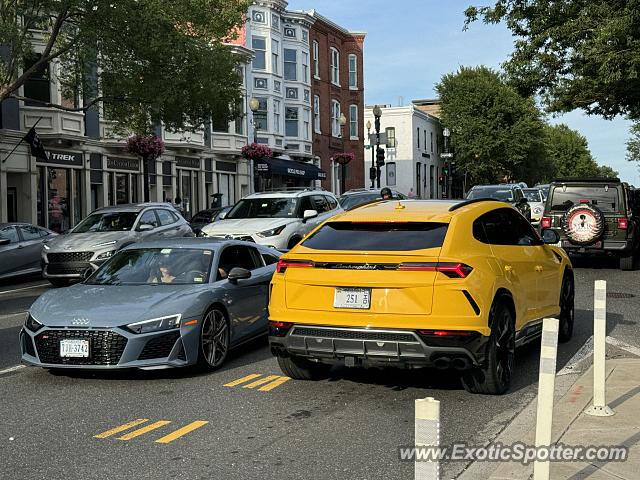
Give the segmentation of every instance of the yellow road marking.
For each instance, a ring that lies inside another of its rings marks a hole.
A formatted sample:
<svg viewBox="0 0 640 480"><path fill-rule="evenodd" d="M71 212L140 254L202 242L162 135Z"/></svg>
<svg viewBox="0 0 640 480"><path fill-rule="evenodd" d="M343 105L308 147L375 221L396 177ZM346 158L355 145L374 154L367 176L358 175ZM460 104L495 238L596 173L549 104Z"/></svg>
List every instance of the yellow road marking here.
<svg viewBox="0 0 640 480"><path fill-rule="evenodd" d="M101 433L94 436L94 438L106 438L115 434L124 431L148 421L148 419L137 419L127 423L106 431Z"/></svg>
<svg viewBox="0 0 640 480"><path fill-rule="evenodd" d="M233 387L253 379L261 376L261 374L251 374L246 376L228 383L223 386L229 387Z"/></svg>
<svg viewBox="0 0 640 480"><path fill-rule="evenodd" d="M160 420L144 427L134 431L117 438L120 440L129 440L137 437L153 430L160 428L165 425L166 425L172 422L165 420Z"/></svg>
<svg viewBox="0 0 640 480"><path fill-rule="evenodd" d="M209 423L208 421L195 421L155 441L155 443L159 443L166 444L171 442Z"/></svg>
<svg viewBox="0 0 640 480"><path fill-rule="evenodd" d="M252 389L258 386L262 385L278 378L281 378L277 375L269 375L269 376L262 378L251 383L243 386L243 388L248 388Z"/></svg>
<svg viewBox="0 0 640 480"><path fill-rule="evenodd" d="M260 391L269 391L281 385L287 381L290 380L290 377L283 377L281 376L272 382L266 385L265 385L258 389Z"/></svg>

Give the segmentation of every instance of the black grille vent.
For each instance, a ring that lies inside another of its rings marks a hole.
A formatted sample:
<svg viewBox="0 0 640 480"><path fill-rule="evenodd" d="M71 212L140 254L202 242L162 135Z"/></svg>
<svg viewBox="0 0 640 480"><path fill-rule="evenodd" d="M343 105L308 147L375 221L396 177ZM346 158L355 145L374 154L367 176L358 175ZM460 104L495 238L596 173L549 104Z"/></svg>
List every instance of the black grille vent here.
<svg viewBox="0 0 640 480"><path fill-rule="evenodd" d="M174 331L151 338L146 344L139 356L137 360L145 360L159 358L164 358L168 357L176 341L180 336L179 331Z"/></svg>
<svg viewBox="0 0 640 480"><path fill-rule="evenodd" d="M179 344L179 349L177 357L178 359L186 361L186 354L183 343L181 340Z"/></svg>
<svg viewBox="0 0 640 480"><path fill-rule="evenodd" d="M318 337L359 340L401 341L408 342L416 342L415 337L411 334L388 332L365 331L338 329L325 329L306 327L295 327L291 335Z"/></svg>
<svg viewBox="0 0 640 480"><path fill-rule="evenodd" d="M41 362L51 364L76 365L115 365L119 362L127 343L127 338L111 331L97 330L50 330L41 333L35 337L36 348ZM84 339L89 340L89 358L60 357L60 342L64 339Z"/></svg>
<svg viewBox="0 0 640 480"><path fill-rule="evenodd" d="M92 269L89 263L84 264L67 265L63 264L51 264L47 265L46 269L46 273L52 275L76 275L78 274L82 275L86 273L88 269Z"/></svg>
<svg viewBox="0 0 640 480"><path fill-rule="evenodd" d="M21 338L22 342L23 350L27 354L35 357L36 356L32 340L31 339L27 334L23 333L21 333Z"/></svg>
<svg viewBox="0 0 640 480"><path fill-rule="evenodd" d="M49 263L55 263L78 262L87 262L93 257L93 252L61 252L57 253L51 253L47 254L47 258Z"/></svg>

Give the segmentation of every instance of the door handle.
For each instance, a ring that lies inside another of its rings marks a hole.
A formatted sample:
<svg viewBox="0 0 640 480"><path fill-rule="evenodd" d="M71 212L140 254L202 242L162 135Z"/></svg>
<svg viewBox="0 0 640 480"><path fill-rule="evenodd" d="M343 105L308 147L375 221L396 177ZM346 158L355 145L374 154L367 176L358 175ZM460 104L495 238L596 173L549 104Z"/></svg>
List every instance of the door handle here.
<svg viewBox="0 0 640 480"><path fill-rule="evenodd" d="M504 268L505 271L508 272L512 272L513 268L511 265L505 265Z"/></svg>
<svg viewBox="0 0 640 480"><path fill-rule="evenodd" d="M538 264L535 268L536 273L537 272L541 272L543 271L543 267L539 265Z"/></svg>

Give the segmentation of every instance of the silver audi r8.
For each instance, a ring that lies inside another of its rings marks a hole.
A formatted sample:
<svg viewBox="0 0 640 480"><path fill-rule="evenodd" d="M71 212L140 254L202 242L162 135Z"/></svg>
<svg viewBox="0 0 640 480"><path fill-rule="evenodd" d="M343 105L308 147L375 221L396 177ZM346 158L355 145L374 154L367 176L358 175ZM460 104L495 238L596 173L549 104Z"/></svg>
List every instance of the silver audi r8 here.
<svg viewBox="0 0 640 480"><path fill-rule="evenodd" d="M184 238L134 244L118 252L85 281L67 288L51 290L42 295L30 308L20 335L23 363L48 368L91 368L102 369L135 367L145 369L197 365L212 371L222 365L230 349L253 338L267 333L268 288L280 254L272 249L243 241Z"/></svg>

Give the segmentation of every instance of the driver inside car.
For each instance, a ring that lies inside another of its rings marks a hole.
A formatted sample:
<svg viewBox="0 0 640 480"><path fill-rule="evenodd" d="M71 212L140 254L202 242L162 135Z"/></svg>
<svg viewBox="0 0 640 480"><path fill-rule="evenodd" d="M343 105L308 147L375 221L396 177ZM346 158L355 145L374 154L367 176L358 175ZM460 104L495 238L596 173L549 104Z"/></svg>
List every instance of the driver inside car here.
<svg viewBox="0 0 640 480"><path fill-rule="evenodd" d="M175 280L176 276L172 272L172 268L166 258L162 258L158 263L158 272L150 277L149 282L152 283L171 283Z"/></svg>

